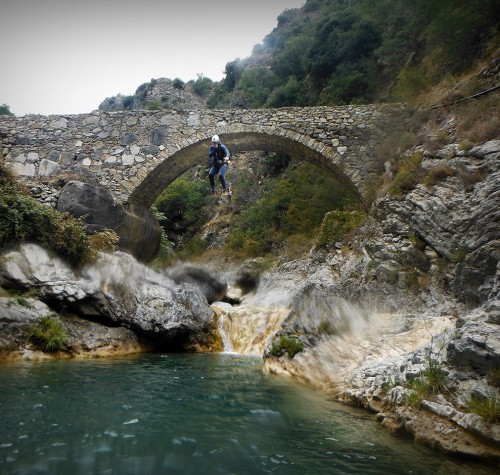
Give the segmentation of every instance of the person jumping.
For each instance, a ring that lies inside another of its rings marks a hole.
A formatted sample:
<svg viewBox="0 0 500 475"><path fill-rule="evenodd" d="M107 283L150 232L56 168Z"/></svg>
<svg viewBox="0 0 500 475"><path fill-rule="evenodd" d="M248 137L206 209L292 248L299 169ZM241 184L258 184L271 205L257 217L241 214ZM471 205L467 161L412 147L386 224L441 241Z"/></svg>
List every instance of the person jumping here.
<svg viewBox="0 0 500 475"><path fill-rule="evenodd" d="M214 135L212 138L212 144L209 149L209 156L211 168L209 172L209 177L211 188L211 193L215 194L215 182L214 177L217 173L223 190L223 194L227 192L225 177L229 162L230 157L230 153L227 147L221 143L218 135Z"/></svg>

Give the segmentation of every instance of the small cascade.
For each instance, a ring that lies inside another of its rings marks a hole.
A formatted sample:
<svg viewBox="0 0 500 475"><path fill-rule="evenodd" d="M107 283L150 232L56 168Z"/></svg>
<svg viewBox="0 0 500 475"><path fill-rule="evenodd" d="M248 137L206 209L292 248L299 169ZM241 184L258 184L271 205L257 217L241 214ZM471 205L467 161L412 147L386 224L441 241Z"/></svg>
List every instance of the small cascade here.
<svg viewBox="0 0 500 475"><path fill-rule="evenodd" d="M243 355L251 355L262 356L266 347L275 334L278 332L286 316L289 312L289 309L280 307L262 307L252 304L242 304L234 307L226 303L218 302L211 305L218 315L218 330L223 342L225 353L235 353Z"/></svg>
<svg viewBox="0 0 500 475"><path fill-rule="evenodd" d="M223 344L223 353L235 353L229 334L228 327L230 323L227 319L227 315L223 312L219 315L218 322L218 330L222 340Z"/></svg>

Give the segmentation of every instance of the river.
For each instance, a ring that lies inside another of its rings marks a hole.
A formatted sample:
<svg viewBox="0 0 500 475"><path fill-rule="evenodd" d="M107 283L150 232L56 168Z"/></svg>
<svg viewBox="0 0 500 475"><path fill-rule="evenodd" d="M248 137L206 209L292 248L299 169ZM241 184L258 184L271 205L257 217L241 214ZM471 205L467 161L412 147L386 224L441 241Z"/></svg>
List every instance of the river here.
<svg viewBox="0 0 500 475"><path fill-rule="evenodd" d="M461 474L488 475L496 472L488 467L451 459L406 440L393 437L365 411L340 405L306 387L283 378L262 374L260 358L230 354L187 355L183 354L147 354L128 358L60 361L37 363L24 362L0 366L0 474L94 474L141 475L150 474L189 475L233 474L237 475L270 474Z"/></svg>

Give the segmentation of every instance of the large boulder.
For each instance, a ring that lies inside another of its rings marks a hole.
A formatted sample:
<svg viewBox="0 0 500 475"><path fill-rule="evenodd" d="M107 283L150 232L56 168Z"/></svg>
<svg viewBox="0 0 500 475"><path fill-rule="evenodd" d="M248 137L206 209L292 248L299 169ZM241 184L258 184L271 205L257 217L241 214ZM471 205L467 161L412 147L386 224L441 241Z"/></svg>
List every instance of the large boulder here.
<svg viewBox="0 0 500 475"><path fill-rule="evenodd" d="M106 188L93 184L76 181L69 181L63 188L59 197L56 208L60 211L67 212L74 216L82 218L90 234L107 229L114 230L120 238L118 246L120 250L130 253L140 261L147 261L155 257L159 249L161 234L160 226L155 216L148 209L135 205L123 205L115 201L111 193Z"/></svg>
<svg viewBox="0 0 500 475"><path fill-rule="evenodd" d="M36 245L22 245L19 250L5 255L5 261L0 272L0 284L7 288L26 289L36 289L40 299L52 309L68 311L85 318L100 322L108 326L122 326L153 342L165 351L180 350L209 345L213 329L213 313L204 296L196 286L182 284L178 285L168 278L141 264L128 254L121 252L110 254L101 253L98 262L83 269L77 274L58 258L50 257L44 249Z"/></svg>

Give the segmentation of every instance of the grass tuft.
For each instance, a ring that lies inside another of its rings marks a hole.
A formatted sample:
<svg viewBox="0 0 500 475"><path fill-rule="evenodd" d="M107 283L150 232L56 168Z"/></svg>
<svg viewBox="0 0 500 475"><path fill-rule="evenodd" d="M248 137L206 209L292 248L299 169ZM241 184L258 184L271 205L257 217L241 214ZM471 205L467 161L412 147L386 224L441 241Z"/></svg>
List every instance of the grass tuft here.
<svg viewBox="0 0 500 475"><path fill-rule="evenodd" d="M29 333L29 339L34 345L43 351L50 352L54 352L62 349L66 344L68 337L66 332L57 318L49 316L43 316L36 325L32 327Z"/></svg>

